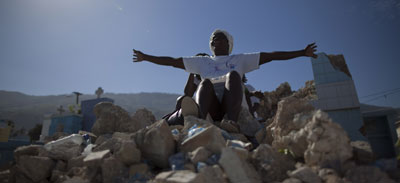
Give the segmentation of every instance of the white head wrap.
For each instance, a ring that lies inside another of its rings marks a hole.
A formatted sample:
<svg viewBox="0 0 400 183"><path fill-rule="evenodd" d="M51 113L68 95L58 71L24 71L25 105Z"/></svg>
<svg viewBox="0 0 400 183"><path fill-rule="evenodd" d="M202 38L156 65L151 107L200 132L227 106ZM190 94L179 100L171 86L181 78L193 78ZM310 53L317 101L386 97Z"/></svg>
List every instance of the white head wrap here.
<svg viewBox="0 0 400 183"><path fill-rule="evenodd" d="M227 39L228 40L229 48L229 54L231 54L233 46L233 38L227 31L219 29L217 29L211 34L210 39L210 40L209 44L211 52L215 55L215 54L212 48L211 43L214 35L218 33L223 33Z"/></svg>

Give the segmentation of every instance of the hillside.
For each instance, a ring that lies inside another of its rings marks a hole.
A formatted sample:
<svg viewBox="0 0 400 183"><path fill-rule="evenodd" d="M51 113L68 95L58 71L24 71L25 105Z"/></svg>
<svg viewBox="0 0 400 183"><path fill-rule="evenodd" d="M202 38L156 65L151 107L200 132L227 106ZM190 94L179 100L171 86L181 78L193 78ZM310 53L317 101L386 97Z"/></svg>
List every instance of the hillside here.
<svg viewBox="0 0 400 183"><path fill-rule="evenodd" d="M17 92L4 91L0 90L0 119L8 119L15 122L16 129L23 128L28 129L32 128L35 124L43 122L43 114L52 114L57 112L56 108L62 105L67 110L69 105L75 104L76 99L74 94L66 95L33 96ZM174 109L176 99L179 95L175 94L157 93L118 94L110 93L106 93L101 96L113 99L115 104L120 106L130 113L134 113L137 109L145 107L153 112L157 119L159 119L164 115ZM79 101L96 98L96 96L84 94L79 97Z"/></svg>

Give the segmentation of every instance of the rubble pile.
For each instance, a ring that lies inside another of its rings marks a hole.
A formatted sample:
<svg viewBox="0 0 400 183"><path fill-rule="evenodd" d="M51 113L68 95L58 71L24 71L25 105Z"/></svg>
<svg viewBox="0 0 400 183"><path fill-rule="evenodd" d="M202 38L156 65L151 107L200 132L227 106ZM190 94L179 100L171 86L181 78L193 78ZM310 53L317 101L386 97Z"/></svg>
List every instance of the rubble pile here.
<svg viewBox="0 0 400 183"><path fill-rule="evenodd" d="M308 98L294 95L288 84L283 84L275 91L265 95L267 101L276 100L276 111L268 125L262 124L252 118L248 111L243 110L237 123L227 120L212 122L191 116L185 116L183 125L169 126L164 120L156 121L151 112L144 109L138 111L132 116L118 106L108 103L99 103L95 108L97 119L92 131L97 137L79 143L70 141L52 146L46 145L34 145L19 147L14 153L16 164L10 169L9 182L27 183L36 182L47 183L45 182L65 183L116 182L120 183L129 182L191 183L203 182L242 183L274 182L293 183L308 183L395 182L388 173L371 164L373 156L368 143L359 141L351 143L346 132L323 112L315 109L307 102Z"/></svg>
<svg viewBox="0 0 400 183"><path fill-rule="evenodd" d="M270 122L275 115L277 111L278 103L284 98L289 96L293 96L299 99L313 100L317 99L316 91L314 82L315 81L311 80L310 81L306 81L305 86L301 88L297 91L292 91L290 86L289 83L285 82L281 84L280 85L280 86L273 91L269 92L264 92L264 95L260 102L260 106L257 110L257 114L262 118Z"/></svg>

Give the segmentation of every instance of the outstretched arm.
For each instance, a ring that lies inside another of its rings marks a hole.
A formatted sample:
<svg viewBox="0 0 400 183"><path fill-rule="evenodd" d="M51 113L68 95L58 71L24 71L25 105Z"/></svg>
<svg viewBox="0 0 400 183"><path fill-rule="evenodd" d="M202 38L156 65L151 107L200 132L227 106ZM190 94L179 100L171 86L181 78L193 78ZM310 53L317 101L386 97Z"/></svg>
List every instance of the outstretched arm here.
<svg viewBox="0 0 400 183"><path fill-rule="evenodd" d="M261 65L269 62L273 60L286 60L302 56L306 56L316 58L317 56L314 52L316 51L316 47L315 43L314 43L307 45L307 47L305 49L296 51L280 52L270 52L272 53L262 52L260 54L260 60L259 65Z"/></svg>
<svg viewBox="0 0 400 183"><path fill-rule="evenodd" d="M194 82L195 77L194 74L190 73L190 74L187 81L185 88L184 87L184 92L185 96L188 96L193 97L194 94L197 88L197 86Z"/></svg>
<svg viewBox="0 0 400 183"><path fill-rule="evenodd" d="M186 69L184 68L183 59L180 57L181 58L163 57L154 56L146 54L145 54L140 51L133 49L133 62L139 62L145 60L159 65L172 66L177 68Z"/></svg>

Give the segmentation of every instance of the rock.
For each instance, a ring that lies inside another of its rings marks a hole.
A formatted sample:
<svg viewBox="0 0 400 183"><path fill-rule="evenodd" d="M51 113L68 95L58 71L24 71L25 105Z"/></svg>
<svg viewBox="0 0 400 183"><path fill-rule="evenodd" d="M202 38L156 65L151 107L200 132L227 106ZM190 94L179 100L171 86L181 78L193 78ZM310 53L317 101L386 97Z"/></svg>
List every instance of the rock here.
<svg viewBox="0 0 400 183"><path fill-rule="evenodd" d="M6 170L4 171L0 171L0 183L7 183L9 182L9 178L11 174L10 171L11 170Z"/></svg>
<svg viewBox="0 0 400 183"><path fill-rule="evenodd" d="M30 145L26 146L21 146L17 148L14 152L14 157L17 162L18 162L20 156L25 155L33 156L37 156L39 155L39 151L43 149L43 146L41 145Z"/></svg>
<svg viewBox="0 0 400 183"><path fill-rule="evenodd" d="M369 143L365 141L354 141L350 143L353 149L353 157L355 161L359 164L368 164L373 163L373 162L375 159L374 155L372 151L371 147Z"/></svg>
<svg viewBox="0 0 400 183"><path fill-rule="evenodd" d="M91 182L80 177L71 177L73 178L69 178L62 182L63 183L89 183Z"/></svg>
<svg viewBox="0 0 400 183"><path fill-rule="evenodd" d="M121 161L123 163L128 166L135 163L139 163L141 159L141 152L137 149L135 144L133 140L132 142L128 142L122 143L122 145L120 149L115 153L115 157Z"/></svg>
<svg viewBox="0 0 400 183"><path fill-rule="evenodd" d="M293 95L295 97L301 99L305 99L310 101L311 100L317 100L318 98L316 91L315 84L314 80L310 80L305 82L305 86L296 91Z"/></svg>
<svg viewBox="0 0 400 183"><path fill-rule="evenodd" d="M263 182L282 181L288 177L286 173L287 171L295 169L295 163L293 159L278 152L269 145L267 144L260 144L251 154L251 162L255 167Z"/></svg>
<svg viewBox="0 0 400 183"><path fill-rule="evenodd" d="M155 122L156 122L156 120L155 116L152 114L153 113L145 108L141 109L138 109L132 117L131 117L132 119L136 129L141 129L147 127L145 126L149 126Z"/></svg>
<svg viewBox="0 0 400 183"><path fill-rule="evenodd" d="M202 177L204 177L204 182L211 183L228 183L227 179L224 176L224 174L221 168L217 165L212 165L214 166L207 166L199 170L199 174L202 174Z"/></svg>
<svg viewBox="0 0 400 183"><path fill-rule="evenodd" d="M120 138L111 138L109 139L97 146L92 149L93 152L103 151L106 150L110 150L112 154L120 149L123 142Z"/></svg>
<svg viewBox="0 0 400 183"><path fill-rule="evenodd" d="M195 168L194 164L190 163L185 163L184 166L183 170L184 169L185 170L189 170L193 172L197 171L196 170L196 166Z"/></svg>
<svg viewBox="0 0 400 183"><path fill-rule="evenodd" d="M230 146L231 149L238 155L241 160L246 161L247 161L248 157L249 157L249 153L248 150L247 150L243 148L238 147L234 147Z"/></svg>
<svg viewBox="0 0 400 183"><path fill-rule="evenodd" d="M327 176L323 179L325 183L344 183L346 182L342 180L339 176L335 175L329 175Z"/></svg>
<svg viewBox="0 0 400 183"><path fill-rule="evenodd" d="M132 134L130 133L119 132L115 132L113 133L111 138L118 139L123 142L126 141L132 141L131 138Z"/></svg>
<svg viewBox="0 0 400 183"><path fill-rule="evenodd" d="M317 174L313 172L311 168L305 166L300 168L299 168L289 173L289 176L293 178L297 178L297 179L301 180L306 183L321 183L321 180Z"/></svg>
<svg viewBox="0 0 400 183"><path fill-rule="evenodd" d="M184 139L184 138L188 136L188 132L190 128L191 128L195 125L205 128L211 126L216 126L209 122L209 121L194 117L194 116L189 115L184 117L184 127L180 130L181 132L181 137L182 137L179 142L181 143Z"/></svg>
<svg viewBox="0 0 400 183"><path fill-rule="evenodd" d="M231 133L228 135L231 135L233 139L239 140L246 143L250 141L246 138L246 136L240 133Z"/></svg>
<svg viewBox="0 0 400 183"><path fill-rule="evenodd" d="M261 182L261 180L259 176L253 167L245 161L242 160L232 148L226 147L228 148L223 148L222 151L221 158L219 159L219 163L222 167L227 175L231 183L254 183Z"/></svg>
<svg viewBox="0 0 400 183"><path fill-rule="evenodd" d="M369 166L361 165L363 166L358 166L355 168L351 169L350 168L348 172L346 172L345 178L350 181L353 182L372 183L394 183L395 181L389 178L387 174L386 173L381 171L378 167L373 166Z"/></svg>
<svg viewBox="0 0 400 183"><path fill-rule="evenodd" d="M268 144L268 142L266 140L266 128L261 128L255 135L255 137L258 143L261 144L266 143ZM269 145L270 144L272 143L269 143Z"/></svg>
<svg viewBox="0 0 400 183"><path fill-rule="evenodd" d="M189 157L192 163L196 164L201 161L201 162L205 162L208 158L208 157L212 155L212 152L211 152L204 147L202 146L199 147L195 150L191 152L189 152Z"/></svg>
<svg viewBox="0 0 400 183"><path fill-rule="evenodd" d="M319 169L318 174L318 176L322 178L323 180L324 178L325 177L331 175L336 175L336 176L338 175L336 171L334 169L326 168L321 168L323 169Z"/></svg>
<svg viewBox="0 0 400 183"><path fill-rule="evenodd" d="M168 125L164 119L153 124L147 128L142 129L136 133L135 133L133 137L135 141L141 152L142 156L146 159L151 161L156 166L162 168L167 168L169 164L168 163L168 157L175 153L175 142L171 132Z"/></svg>
<svg viewBox="0 0 400 183"><path fill-rule="evenodd" d="M281 101L278 106L278 111L273 123L266 128L273 136L274 140L271 145L276 149L287 149L293 152L294 156L298 158L304 157L306 164L310 166L317 166L329 168L333 168L339 171L341 168L344 162L352 157L352 150L349 138L346 132L339 124L335 123L329 118L327 114L319 110L315 111L311 105L307 101L298 99L294 97L288 97Z"/></svg>
<svg viewBox="0 0 400 183"><path fill-rule="evenodd" d="M304 129L308 132L307 140L308 144L307 149L304 154L305 161L307 165L312 166L316 165L322 167L333 168L339 172L346 161L352 157L352 148L350 144L350 140L346 132L339 124L335 123L329 118L327 114L319 110L314 113L311 121L306 125Z"/></svg>
<svg viewBox="0 0 400 183"><path fill-rule="evenodd" d="M18 166L23 173L29 178L35 182L38 182L49 177L50 177L51 172L55 165L55 163L50 158L46 157L32 156L23 155L19 157L19 159Z"/></svg>
<svg viewBox="0 0 400 183"><path fill-rule="evenodd" d="M322 182L331 183L344 183L344 181L342 180L334 169L322 168L324 169L320 169L318 173L319 177L324 181Z"/></svg>
<svg viewBox="0 0 400 183"><path fill-rule="evenodd" d="M248 109L244 108L242 108L239 114L239 118L237 122L238 125L241 133L247 136L254 137L255 135L262 127L258 121L251 115Z"/></svg>
<svg viewBox="0 0 400 183"><path fill-rule="evenodd" d="M94 112L96 116L96 120L97 119L92 128L92 133L93 133L97 136L104 134L118 132L133 132L137 131L136 125L129 115L125 110L118 106L108 102L103 102L96 104L94 108Z"/></svg>
<svg viewBox="0 0 400 183"><path fill-rule="evenodd" d="M65 175L66 173L62 171L57 170L53 170L51 174L50 182L62 182L66 180L67 180L67 176Z"/></svg>
<svg viewBox="0 0 400 183"><path fill-rule="evenodd" d="M105 182L114 182L119 179L118 178L126 176L126 177L129 175L128 172L129 171L127 167L124 166L124 164L112 156L108 157L109 158L104 159L102 166L101 164L102 176L102 181Z"/></svg>
<svg viewBox="0 0 400 183"><path fill-rule="evenodd" d="M236 122L229 120L223 119L220 124L220 126L219 124L220 128L230 133L239 133L239 126L237 126Z"/></svg>
<svg viewBox="0 0 400 183"><path fill-rule="evenodd" d="M21 173L22 174L17 174L15 178L15 182L18 183L34 183L34 182L23 174Z"/></svg>
<svg viewBox="0 0 400 183"><path fill-rule="evenodd" d="M104 151L93 152L87 155L83 160L83 164L84 166L93 167L97 167L101 165L103 161L103 160L111 155L110 150L102 150Z"/></svg>
<svg viewBox="0 0 400 183"><path fill-rule="evenodd" d="M157 175L155 179L155 182L160 183L201 183L205 182L204 179L204 178L201 174L197 174L192 172L188 170L180 170L178 171L173 171L163 172Z"/></svg>
<svg viewBox="0 0 400 183"><path fill-rule="evenodd" d="M185 152L189 152L193 151L198 148L198 147L203 146L208 150L215 154L220 154L223 147L225 147L226 142L222 136L221 132L219 128L215 126L210 126L205 128L201 131L186 139L181 143L179 147L181 151Z"/></svg>
<svg viewBox="0 0 400 183"><path fill-rule="evenodd" d="M264 96L265 97L261 98L260 105L256 111L259 117L266 119L272 118L276 114L278 102L282 100L282 98L287 97L292 94L292 92L290 86L287 82L280 84L280 86L274 91L268 92L264 92Z"/></svg>
<svg viewBox="0 0 400 183"><path fill-rule="evenodd" d="M134 164L129 167L129 175L130 177L135 175L136 174L146 175L149 174L149 167L148 165L144 163L139 163L141 164Z"/></svg>
<svg viewBox="0 0 400 183"><path fill-rule="evenodd" d="M39 156L44 156L52 158L52 159L61 160L67 161L74 157L78 156L82 153L83 149L83 147L79 144L77 144L73 142L64 142L66 143L59 144L52 147L51 150L46 150L44 149L39 152Z"/></svg>
<svg viewBox="0 0 400 183"><path fill-rule="evenodd" d="M67 170L67 163L62 160L58 160L55 166L54 170L65 171Z"/></svg>
<svg viewBox="0 0 400 183"><path fill-rule="evenodd" d="M272 134L273 139L272 146L276 149L288 149L292 151L296 157L304 157L304 152L307 148L307 139L306 141L307 133L303 130L301 130L308 122L314 109L313 106L304 100L300 100L296 98L292 97L288 97L279 102L277 112L273 122L267 127L267 134Z"/></svg>
<svg viewBox="0 0 400 183"><path fill-rule="evenodd" d="M98 172L98 167L88 167L84 166L86 167L75 167L70 170L67 175L69 176L67 177L78 177L82 179L82 181L89 182L100 182L101 180L99 176L97 176L99 171Z"/></svg>
<svg viewBox="0 0 400 183"><path fill-rule="evenodd" d="M298 179L294 178L289 178L285 179L282 183L302 183L302 181Z"/></svg>
<svg viewBox="0 0 400 183"><path fill-rule="evenodd" d="M98 136L95 142L95 145L99 145L103 143L112 137L112 134L105 134Z"/></svg>
<svg viewBox="0 0 400 183"><path fill-rule="evenodd" d="M291 86L290 86L288 82L283 82L285 83L279 84L281 85L277 87L279 88L276 88L275 92L278 97L279 95L279 99L280 98L286 97L292 94Z"/></svg>
<svg viewBox="0 0 400 183"><path fill-rule="evenodd" d="M229 147L227 146L241 148L248 150L251 150L252 148L252 144L249 142L246 143L239 140L227 140L226 146Z"/></svg>
<svg viewBox="0 0 400 183"><path fill-rule="evenodd" d="M74 167L82 167L83 165L83 161L85 157L86 156L81 156L83 155L72 158L69 160L68 161L68 167L67 169L69 170Z"/></svg>

